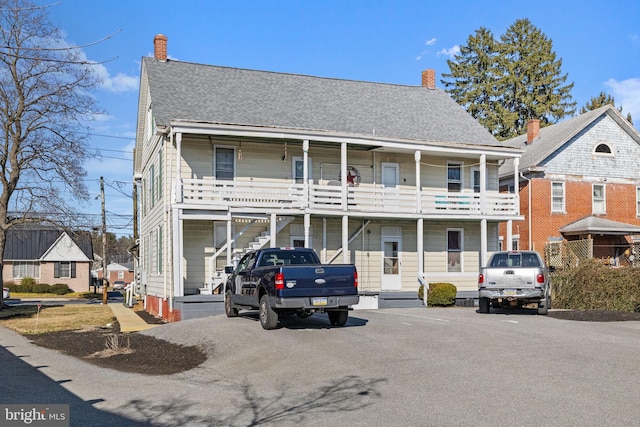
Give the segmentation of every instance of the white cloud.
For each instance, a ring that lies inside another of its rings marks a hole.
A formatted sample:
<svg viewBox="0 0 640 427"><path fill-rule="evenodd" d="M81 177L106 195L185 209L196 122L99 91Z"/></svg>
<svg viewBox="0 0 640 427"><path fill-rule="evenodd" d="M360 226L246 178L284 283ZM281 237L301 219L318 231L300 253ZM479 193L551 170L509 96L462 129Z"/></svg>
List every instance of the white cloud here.
<svg viewBox="0 0 640 427"><path fill-rule="evenodd" d="M438 56L443 55L447 56L452 59L454 59L454 56L460 53L460 49L459 45L455 45L449 49L444 48L436 53Z"/></svg>
<svg viewBox="0 0 640 427"><path fill-rule="evenodd" d="M623 109L622 113L626 116L626 113L631 113L634 123L640 123L640 78L632 78L620 81L614 79L610 79L604 84L611 89L611 93L615 100L616 106Z"/></svg>
<svg viewBox="0 0 640 427"><path fill-rule="evenodd" d="M425 41L425 45L428 46L432 46L436 44L437 40L435 37ZM421 60L424 56L425 54L429 52L429 49L425 49L416 57L416 61Z"/></svg>

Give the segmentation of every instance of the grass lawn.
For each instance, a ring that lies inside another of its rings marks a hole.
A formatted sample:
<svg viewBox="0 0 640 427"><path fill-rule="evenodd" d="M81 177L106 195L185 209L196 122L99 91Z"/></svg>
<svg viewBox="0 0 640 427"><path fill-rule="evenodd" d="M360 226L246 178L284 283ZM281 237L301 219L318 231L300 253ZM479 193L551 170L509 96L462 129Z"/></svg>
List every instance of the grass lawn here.
<svg viewBox="0 0 640 427"><path fill-rule="evenodd" d="M0 326L14 330L22 334L38 334L57 331L74 330L80 330L88 328L103 327L116 321L112 311L107 305L97 304L69 304L65 305L27 305L13 306L6 308L0 309Z"/></svg>

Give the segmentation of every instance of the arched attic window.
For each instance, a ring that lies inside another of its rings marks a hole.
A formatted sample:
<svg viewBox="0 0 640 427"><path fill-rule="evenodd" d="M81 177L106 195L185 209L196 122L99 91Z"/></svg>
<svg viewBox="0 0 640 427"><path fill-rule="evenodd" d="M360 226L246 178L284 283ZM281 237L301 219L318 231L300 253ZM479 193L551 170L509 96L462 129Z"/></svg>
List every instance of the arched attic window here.
<svg viewBox="0 0 640 427"><path fill-rule="evenodd" d="M597 144L593 152L593 154L598 155L602 155L613 156L613 151L611 147L608 143L601 143Z"/></svg>

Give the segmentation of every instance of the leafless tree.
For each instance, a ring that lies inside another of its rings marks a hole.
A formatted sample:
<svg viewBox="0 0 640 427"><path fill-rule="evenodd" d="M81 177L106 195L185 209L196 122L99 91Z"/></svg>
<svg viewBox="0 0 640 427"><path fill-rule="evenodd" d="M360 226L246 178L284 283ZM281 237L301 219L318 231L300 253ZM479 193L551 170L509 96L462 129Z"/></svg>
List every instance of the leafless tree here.
<svg viewBox="0 0 640 427"><path fill-rule="evenodd" d="M86 174L83 165L88 155L86 138L87 123L100 112L91 91L101 82L79 47L66 44L59 29L49 21L47 6L37 6L29 0L0 0L0 265L0 281L1 285L7 230L19 223L42 221L63 223L74 202L88 200L88 191L85 182ZM5 305L0 295L0 307Z"/></svg>

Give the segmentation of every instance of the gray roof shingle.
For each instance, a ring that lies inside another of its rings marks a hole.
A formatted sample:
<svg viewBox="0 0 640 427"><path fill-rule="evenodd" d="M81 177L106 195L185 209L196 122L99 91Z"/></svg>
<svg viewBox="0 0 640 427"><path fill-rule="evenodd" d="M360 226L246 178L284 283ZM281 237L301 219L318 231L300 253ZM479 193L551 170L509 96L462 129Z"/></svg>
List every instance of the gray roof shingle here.
<svg viewBox="0 0 640 427"><path fill-rule="evenodd" d="M612 105L606 105L597 109L588 111L580 115L556 124L541 128L538 137L534 140L532 144L527 145L527 134L520 135L511 139L502 142L507 146L518 148L525 148L525 152L522 155L519 162L519 170L523 171L540 165L550 156L599 117L605 114L609 114L615 121L628 130L629 134L633 137L640 143L640 136L636 130L628 123ZM500 176L513 174L513 160L508 158L500 168Z"/></svg>
<svg viewBox="0 0 640 427"><path fill-rule="evenodd" d="M8 260L35 260L40 259L47 250L53 245L64 231L49 227L25 226L13 226L7 232L7 239L3 259ZM70 233L69 231L69 235L82 251L89 259L93 259L93 248L90 234L88 232Z"/></svg>
<svg viewBox="0 0 640 427"><path fill-rule="evenodd" d="M164 62L146 56L143 60L143 72L147 75L156 125L168 126L173 119L207 123L240 125L316 131L393 139L404 139L439 143L504 146L441 89L428 89L422 86L407 86L328 78L206 65L168 60Z"/></svg>

